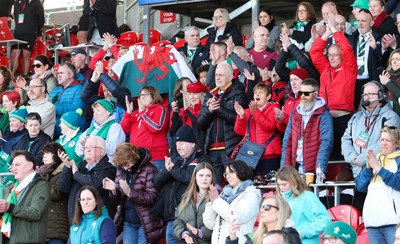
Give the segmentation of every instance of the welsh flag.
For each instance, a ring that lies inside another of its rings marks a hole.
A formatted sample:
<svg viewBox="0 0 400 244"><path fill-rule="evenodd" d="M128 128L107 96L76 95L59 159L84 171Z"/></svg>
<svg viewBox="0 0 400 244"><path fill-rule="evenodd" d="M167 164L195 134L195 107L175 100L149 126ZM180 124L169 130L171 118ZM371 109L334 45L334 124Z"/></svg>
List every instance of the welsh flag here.
<svg viewBox="0 0 400 244"><path fill-rule="evenodd" d="M158 92L161 94L169 93L169 99L171 102L175 82L182 77L187 77L193 81L197 80L195 76L189 67L185 60L173 46L151 46L135 45L130 47L128 52L116 62L112 69L119 78L120 85L129 89L133 97L138 97L141 87L147 85L151 85L157 88Z"/></svg>

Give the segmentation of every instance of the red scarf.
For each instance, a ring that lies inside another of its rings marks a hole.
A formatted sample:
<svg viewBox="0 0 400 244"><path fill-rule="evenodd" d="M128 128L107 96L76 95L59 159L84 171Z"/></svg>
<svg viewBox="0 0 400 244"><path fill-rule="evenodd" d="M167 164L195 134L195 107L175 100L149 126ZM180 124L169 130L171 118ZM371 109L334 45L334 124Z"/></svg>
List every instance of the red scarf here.
<svg viewBox="0 0 400 244"><path fill-rule="evenodd" d="M385 19L389 17L385 12L382 12L381 14L377 16L374 20L374 27L379 28Z"/></svg>

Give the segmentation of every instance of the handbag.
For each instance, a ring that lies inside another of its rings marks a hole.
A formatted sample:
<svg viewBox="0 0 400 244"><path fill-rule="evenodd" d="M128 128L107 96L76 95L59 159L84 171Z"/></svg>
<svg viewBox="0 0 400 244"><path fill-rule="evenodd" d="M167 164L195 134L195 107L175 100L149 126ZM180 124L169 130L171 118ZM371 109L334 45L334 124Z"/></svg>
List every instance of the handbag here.
<svg viewBox="0 0 400 244"><path fill-rule="evenodd" d="M250 125L252 118L252 116L250 116L248 122L247 131L245 139L243 143L240 147L235 158L235 160L240 160L245 162L248 166L254 170L257 166L263 155L267 145L276 137L276 133L275 133L262 145L252 142L249 140L250 132Z"/></svg>

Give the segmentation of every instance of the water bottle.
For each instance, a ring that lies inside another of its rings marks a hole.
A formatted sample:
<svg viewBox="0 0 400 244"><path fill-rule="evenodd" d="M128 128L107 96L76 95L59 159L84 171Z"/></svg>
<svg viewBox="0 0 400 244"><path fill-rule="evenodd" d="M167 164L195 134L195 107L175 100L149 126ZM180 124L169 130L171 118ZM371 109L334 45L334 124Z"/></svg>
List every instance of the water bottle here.
<svg viewBox="0 0 400 244"><path fill-rule="evenodd" d="M305 162L301 161L297 163L299 163L298 171L302 179L305 180L305 176L306 170L304 164L304 163Z"/></svg>
<svg viewBox="0 0 400 244"><path fill-rule="evenodd" d="M323 182L323 175L322 166L317 166L316 171L316 184L324 183Z"/></svg>

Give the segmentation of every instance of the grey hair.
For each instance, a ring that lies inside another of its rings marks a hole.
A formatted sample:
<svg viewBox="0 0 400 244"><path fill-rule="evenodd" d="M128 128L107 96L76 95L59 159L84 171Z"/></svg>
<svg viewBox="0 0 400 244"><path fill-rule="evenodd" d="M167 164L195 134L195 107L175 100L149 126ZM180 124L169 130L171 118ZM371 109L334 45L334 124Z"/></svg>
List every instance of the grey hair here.
<svg viewBox="0 0 400 244"><path fill-rule="evenodd" d="M199 28L195 26L190 26L184 31L185 37L189 36L189 33L194 30L200 32Z"/></svg>

